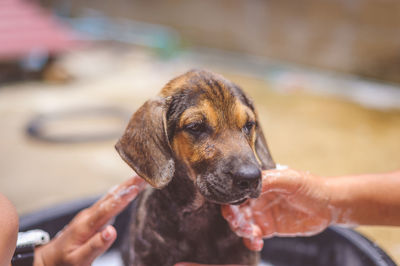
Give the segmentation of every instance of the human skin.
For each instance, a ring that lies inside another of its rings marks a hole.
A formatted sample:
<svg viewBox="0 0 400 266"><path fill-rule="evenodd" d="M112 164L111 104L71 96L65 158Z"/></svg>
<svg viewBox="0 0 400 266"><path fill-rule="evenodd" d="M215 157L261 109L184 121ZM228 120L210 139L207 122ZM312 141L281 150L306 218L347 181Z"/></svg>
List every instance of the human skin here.
<svg viewBox="0 0 400 266"><path fill-rule="evenodd" d="M239 206L226 205L221 207L223 215L230 225L233 231L243 238L245 245L251 250L262 250L262 239L277 236L308 236L316 234L324 230L328 225L343 225L347 226L362 225L375 225L400 226L400 171L385 173L323 178L307 173L290 169L284 170L271 170L263 172L263 185L261 197L255 199L251 199ZM179 266L197 266L201 264L185 263L180 263Z"/></svg>
<svg viewBox="0 0 400 266"><path fill-rule="evenodd" d="M54 265L65 266L63 265L88 266L100 255L108 249L115 240L117 236L116 229L112 226L107 224L110 220L124 209L137 195L145 185L145 181L136 175L110 191L101 199L93 205L77 214L71 222L54 238L47 244L39 247L35 249L34 260L34 266Z"/></svg>
<svg viewBox="0 0 400 266"><path fill-rule="evenodd" d="M244 237L245 244L249 249L258 250L262 249L261 239L276 236L304 236L313 235L320 232L330 225L383 225L400 226L400 171L388 173L347 176L323 178L292 169L284 170L272 170L263 172L263 182L262 195L257 199L251 200L240 206L222 206L222 213L229 223L233 231Z"/></svg>
<svg viewBox="0 0 400 266"><path fill-rule="evenodd" d="M14 207L10 201L4 196L0 193L0 208L1 212L0 219L0 226L1 230L0 241L0 266L9 265L13 254L15 249L17 239L18 231L18 216L16 211Z"/></svg>
<svg viewBox="0 0 400 266"><path fill-rule="evenodd" d="M327 185L330 191L336 195L331 196L330 204L337 210L337 215L333 221L334 224L378 225L389 226L400 226L400 170L388 173L380 174L369 174L357 176L347 176L336 178L330 178L326 180Z"/></svg>

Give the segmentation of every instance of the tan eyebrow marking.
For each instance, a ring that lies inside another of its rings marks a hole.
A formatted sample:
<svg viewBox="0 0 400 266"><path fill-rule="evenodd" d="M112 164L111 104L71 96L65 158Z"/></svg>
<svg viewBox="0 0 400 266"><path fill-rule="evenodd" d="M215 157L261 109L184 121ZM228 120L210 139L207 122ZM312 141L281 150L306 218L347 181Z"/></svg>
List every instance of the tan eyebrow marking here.
<svg viewBox="0 0 400 266"><path fill-rule="evenodd" d="M208 100L204 100L200 102L200 104L194 107L188 109L183 112L180 119L179 124L180 128L188 124L196 122L207 122L210 126L214 128L217 126L218 122L218 117L217 113Z"/></svg>
<svg viewBox="0 0 400 266"><path fill-rule="evenodd" d="M241 128L242 127L248 122L250 121L254 121L255 122L256 120L254 112L247 106L240 102L240 100L236 100L235 105L235 115L237 126Z"/></svg>

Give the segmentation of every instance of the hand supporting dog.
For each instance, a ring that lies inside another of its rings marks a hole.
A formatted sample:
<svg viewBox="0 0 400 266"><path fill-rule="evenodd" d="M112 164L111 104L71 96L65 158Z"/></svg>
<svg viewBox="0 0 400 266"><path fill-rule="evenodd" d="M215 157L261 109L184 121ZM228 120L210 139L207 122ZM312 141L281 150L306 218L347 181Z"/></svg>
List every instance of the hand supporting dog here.
<svg viewBox="0 0 400 266"><path fill-rule="evenodd" d="M86 266L91 265L96 258L109 248L116 238L116 229L111 225L107 225L108 221L122 211L137 195L143 188L145 184L144 180L137 176L134 176L109 192L102 198L93 205L77 214L73 220L53 239L48 244L39 247L35 249L34 262L34 266L51 265L77 265Z"/></svg>
<svg viewBox="0 0 400 266"><path fill-rule="evenodd" d="M231 227L239 236L243 237L245 245L252 250L261 250L263 246L262 238L267 238L275 236L306 236L315 234L325 229L332 222L332 213L329 205L330 201L329 192L324 184L325 180L321 178L314 177L308 173L300 172L290 169L283 170L274 170L264 171L262 175L262 192L260 197L254 200L250 199L246 203L239 206L234 206L226 205L222 207L222 212L224 217L229 223Z"/></svg>
<svg viewBox="0 0 400 266"><path fill-rule="evenodd" d="M316 234L322 231L331 224L351 226L358 225L400 225L400 195L399 191L400 185L400 171L389 173L323 178L291 169L271 170L263 172L263 183L261 196L257 199L251 199L240 206L234 206L226 205L222 207L223 215L230 225L233 231L244 238L245 245L252 250L260 250L262 246L262 238L267 238L275 236L307 236Z"/></svg>

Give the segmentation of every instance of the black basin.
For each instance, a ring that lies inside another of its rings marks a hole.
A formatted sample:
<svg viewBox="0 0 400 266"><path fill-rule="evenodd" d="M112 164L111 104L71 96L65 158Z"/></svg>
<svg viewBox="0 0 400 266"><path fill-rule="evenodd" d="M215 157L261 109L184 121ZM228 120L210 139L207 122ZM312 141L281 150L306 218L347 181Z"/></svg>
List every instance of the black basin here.
<svg viewBox="0 0 400 266"><path fill-rule="evenodd" d="M396 265L388 255L373 243L358 233L350 229L335 227L331 227L316 236L308 237L284 238L274 238L266 240L262 252L262 259L267 265L282 266L391 266ZM21 217L20 222L20 231L26 231L32 229L42 229L48 232L52 237L60 230L81 210L89 206L95 202L98 198L90 198L59 205L49 208ZM127 209L118 216L114 223L119 235L123 235L126 228L129 215ZM121 239L119 237L111 249L118 248Z"/></svg>

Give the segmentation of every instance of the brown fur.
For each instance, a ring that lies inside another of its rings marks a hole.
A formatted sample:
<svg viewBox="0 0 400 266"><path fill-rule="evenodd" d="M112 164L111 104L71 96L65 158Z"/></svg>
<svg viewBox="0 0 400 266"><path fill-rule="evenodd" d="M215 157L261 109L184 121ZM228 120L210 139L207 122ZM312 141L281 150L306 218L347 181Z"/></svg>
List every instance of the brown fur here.
<svg viewBox="0 0 400 266"><path fill-rule="evenodd" d="M124 134L116 146L123 159L141 176L149 182L153 187L161 190L146 191L138 200L137 206L133 213L131 237L127 246L129 250L136 249L134 258L126 252L125 261L126 265L170 265L182 260L204 263L235 263L256 264L256 253L247 250L239 237L232 233L220 213L220 204L237 204L251 197L258 197L261 187L261 169L272 169L275 165L269 153L253 104L238 86L213 73L199 70L193 70L170 81L162 90L158 97L145 103L133 116Z"/></svg>

